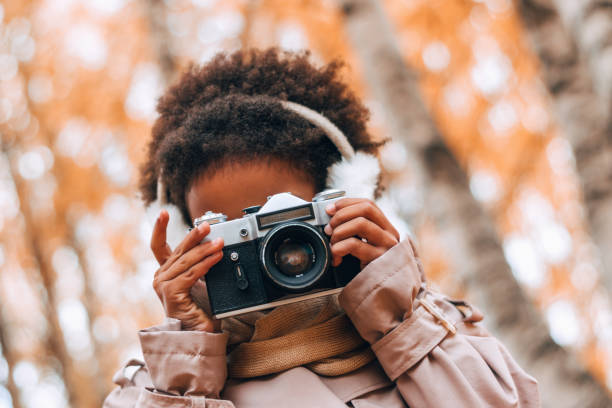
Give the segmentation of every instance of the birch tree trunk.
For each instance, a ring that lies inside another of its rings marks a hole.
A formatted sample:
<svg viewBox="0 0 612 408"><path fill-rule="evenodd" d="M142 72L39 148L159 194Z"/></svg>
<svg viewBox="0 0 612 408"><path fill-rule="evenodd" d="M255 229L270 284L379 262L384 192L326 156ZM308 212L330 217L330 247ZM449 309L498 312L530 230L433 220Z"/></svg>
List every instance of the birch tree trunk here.
<svg viewBox="0 0 612 408"><path fill-rule="evenodd" d="M487 326L501 338L524 368L538 379L544 407L600 407L612 404L605 391L577 361L573 356L553 342L540 315L527 298L515 280L506 261L492 222L470 193L466 176L432 122L420 97L415 74L407 68L398 49L390 26L377 0L346 0L341 3L349 38L360 61L372 94L386 112L386 122L391 138L404 144L411 153L425 197L427 216L434 221L455 271L468 289L470 297L488 313Z"/></svg>
<svg viewBox="0 0 612 408"><path fill-rule="evenodd" d="M599 249L602 262L602 282L612 294L612 116L609 108L612 79L612 57L604 57L603 52L607 45L607 54L612 55L612 15L608 4L608 26L601 24L609 33L606 38L595 35L604 30L582 25L595 19L601 20L606 18L605 9L597 13L596 1L554 0L567 15L568 20L573 20L579 42L590 57L591 69L570 34L565 28L552 0L519 0L517 6L541 64L542 76L550 94L557 121L564 135L572 145L576 161L577 170L582 186L592 238ZM608 108L604 107L605 94L600 100L594 89L607 93ZM584 6L583 14L574 12ZM593 4L590 9L585 4Z"/></svg>

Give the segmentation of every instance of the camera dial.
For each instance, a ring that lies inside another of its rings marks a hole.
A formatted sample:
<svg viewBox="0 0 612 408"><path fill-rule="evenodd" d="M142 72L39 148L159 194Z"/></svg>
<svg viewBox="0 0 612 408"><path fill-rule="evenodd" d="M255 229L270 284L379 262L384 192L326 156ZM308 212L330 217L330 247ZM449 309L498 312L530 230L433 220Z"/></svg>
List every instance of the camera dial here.
<svg viewBox="0 0 612 408"><path fill-rule="evenodd" d="M251 214L256 213L260 210L262 206L258 205L253 205L255 206L250 206L243 209L242 211L244 215L245 216Z"/></svg>
<svg viewBox="0 0 612 408"><path fill-rule="evenodd" d="M313 197L312 201L314 202L318 202L332 199L342 197L345 195L345 191L336 189L329 189L318 193Z"/></svg>
<svg viewBox="0 0 612 408"><path fill-rule="evenodd" d="M196 227L205 221L209 223L211 225L224 222L227 221L227 217L225 214L221 213L215 213L211 211L207 211L204 215L194 220L194 226Z"/></svg>

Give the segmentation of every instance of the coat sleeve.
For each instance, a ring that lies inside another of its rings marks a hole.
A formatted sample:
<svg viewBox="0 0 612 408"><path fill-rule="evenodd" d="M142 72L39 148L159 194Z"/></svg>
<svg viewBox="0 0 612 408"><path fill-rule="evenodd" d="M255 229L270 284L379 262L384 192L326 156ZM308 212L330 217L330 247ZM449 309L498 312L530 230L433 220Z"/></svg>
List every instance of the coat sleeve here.
<svg viewBox="0 0 612 408"><path fill-rule="evenodd" d="M367 266L344 288L339 297L340 303L362 337L367 340L389 378L394 381L407 404L412 408L448 406L461 407L540 407L537 381L522 370L499 341L493 337L478 323L482 318L480 312L463 302L454 302L441 295L430 291L425 287L423 271L411 241L407 238Z"/></svg>
<svg viewBox="0 0 612 408"><path fill-rule="evenodd" d="M168 319L165 323L140 331L139 336L145 362L132 360L114 376L113 381L118 385L105 400L103 408L124 408L131 407L138 408L161 407L235 407L230 401L218 399L227 377L226 355L227 335L220 333L210 333L198 331L181 331L181 322L175 319Z"/></svg>

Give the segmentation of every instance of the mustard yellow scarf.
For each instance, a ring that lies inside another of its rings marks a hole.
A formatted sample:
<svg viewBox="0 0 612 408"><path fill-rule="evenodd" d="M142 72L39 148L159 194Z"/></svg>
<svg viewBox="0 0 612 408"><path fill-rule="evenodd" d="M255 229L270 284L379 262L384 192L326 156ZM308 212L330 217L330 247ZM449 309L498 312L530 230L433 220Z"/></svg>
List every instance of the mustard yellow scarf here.
<svg viewBox="0 0 612 408"><path fill-rule="evenodd" d="M235 378L248 378L277 373L294 367L305 366L319 375L338 376L355 370L373 361L375 357L368 345L360 336L338 303L337 296L328 296L278 307L268 313L258 312L223 320L223 330L230 335L229 376Z"/></svg>

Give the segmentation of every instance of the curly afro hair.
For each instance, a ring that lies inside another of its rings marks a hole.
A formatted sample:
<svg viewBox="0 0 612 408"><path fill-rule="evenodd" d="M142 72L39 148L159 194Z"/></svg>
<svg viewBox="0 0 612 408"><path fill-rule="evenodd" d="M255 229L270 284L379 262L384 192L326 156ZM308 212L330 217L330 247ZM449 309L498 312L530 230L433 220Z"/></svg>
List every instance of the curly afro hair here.
<svg viewBox="0 0 612 408"><path fill-rule="evenodd" d="M309 60L310 52L292 53L273 48L264 50L242 50L229 54L221 53L201 67L191 66L174 85L170 87L160 99L157 106L159 116L154 124L146 158L140 170L140 190L146 206L157 199L157 180L160 175L165 188L164 199L179 208L187 225L192 223L187 209L185 197L192 181L203 173L234 159L242 160L279 159L310 175L318 191L324 189L328 166L340 159L340 153L323 131L295 113L284 109L279 101L286 100L304 105L323 114L345 134L354 149L375 153L381 143L373 141L367 131L368 110L340 79L341 62L335 61L317 69Z"/></svg>

